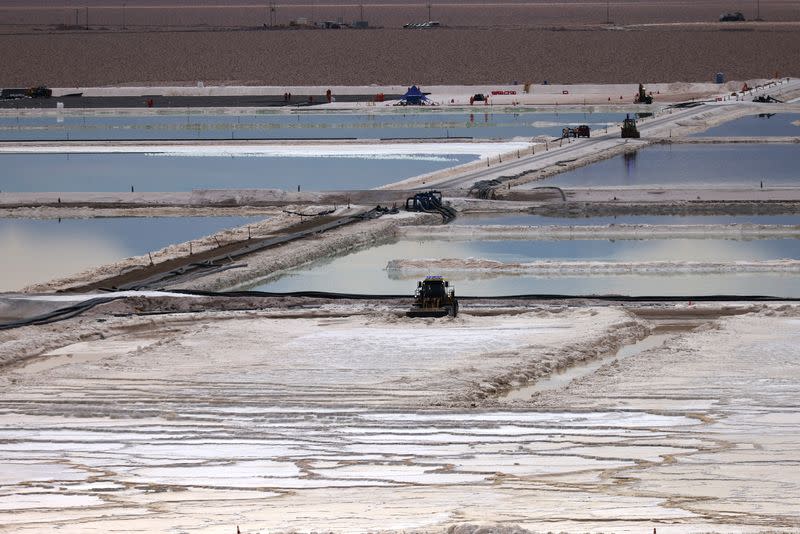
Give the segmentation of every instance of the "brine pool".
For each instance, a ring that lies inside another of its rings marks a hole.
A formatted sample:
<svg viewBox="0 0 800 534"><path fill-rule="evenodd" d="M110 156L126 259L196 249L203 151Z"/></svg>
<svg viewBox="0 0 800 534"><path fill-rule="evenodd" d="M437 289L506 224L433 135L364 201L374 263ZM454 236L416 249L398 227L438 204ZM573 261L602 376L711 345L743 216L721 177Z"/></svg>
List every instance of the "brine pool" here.
<svg viewBox="0 0 800 534"><path fill-rule="evenodd" d="M131 190L156 192L175 191L190 191L194 189L274 189L312 191L369 189L408 178L475 161L479 155L467 154L382 154L378 156L343 157L331 156L306 157L252 156L183 156L136 153L118 153L38 154L0 153L0 192L122 192Z"/></svg>
<svg viewBox="0 0 800 534"><path fill-rule="evenodd" d="M762 113L743 117L713 127L703 132L692 134L691 137L759 137L782 136L800 136L800 113Z"/></svg>
<svg viewBox="0 0 800 534"><path fill-rule="evenodd" d="M248 284L249 289L278 292L307 290L383 294L405 294L411 292L420 273L401 273L386 270L388 262L393 259L478 258L506 262L528 262L540 260L565 261L582 260L605 261L726 261L792 259L800 259L800 239L771 239L744 241L718 239L605 240L516 241L500 240L451 241L441 240L400 240L357 251L348 255L324 259L284 273L279 277ZM660 295L744 294L800 297L800 277L791 273L723 273L651 275L568 275L550 276L482 272L428 272L446 277L455 283L460 295L481 296L525 294L530 293Z"/></svg>
<svg viewBox="0 0 800 534"><path fill-rule="evenodd" d="M0 249L4 255L0 268L0 291L14 291L31 284L69 275L85 269L158 250L171 244L183 242L209 235L226 228L235 228L267 217L237 217L96 218L92 219L12 219L0 218Z"/></svg>
<svg viewBox="0 0 800 534"><path fill-rule="evenodd" d="M672 225L743 224L790 225L800 225L800 214L794 215L698 215L685 216L677 215L629 215L578 217L556 217L532 214L509 214L472 213L459 215L453 224L468 226L501 225L545 226L549 225L572 226L621 224Z"/></svg>
<svg viewBox="0 0 800 534"><path fill-rule="evenodd" d="M800 186L800 144L716 144L712 145L672 144L668 145L653 145L634 152L618 156L519 187L526 188L547 185L566 187L645 187L674 186L691 187L726 186L760 188L762 183L765 188L776 186Z"/></svg>
<svg viewBox="0 0 800 534"><path fill-rule="evenodd" d="M185 113L119 114L61 112L34 113L26 112L0 114L0 140L48 140L55 141L74 140L237 139L282 139L357 138L361 139L469 137L487 139L504 139L542 135L560 137L562 127L586 124L596 130L621 123L626 113L539 113L535 112L495 113L476 108L474 112L451 113L428 110L414 113L387 112L369 113L258 112L253 114L219 113L208 114L192 110Z"/></svg>

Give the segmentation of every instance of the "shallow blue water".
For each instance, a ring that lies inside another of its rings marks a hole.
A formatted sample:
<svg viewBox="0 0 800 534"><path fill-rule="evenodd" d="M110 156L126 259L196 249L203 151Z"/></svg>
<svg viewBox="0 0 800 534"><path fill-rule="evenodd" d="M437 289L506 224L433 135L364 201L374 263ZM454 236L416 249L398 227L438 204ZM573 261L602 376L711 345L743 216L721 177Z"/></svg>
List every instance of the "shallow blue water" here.
<svg viewBox="0 0 800 534"><path fill-rule="evenodd" d="M266 217L191 217L64 219L10 219L0 218L0 248L3 252L3 260L0 264L0 292L18 289L35 282L41 282L57 277L69 275L84 269L157 250L174 243L180 243L214 233L222 229L242 226Z"/></svg>
<svg viewBox="0 0 800 534"><path fill-rule="evenodd" d="M800 136L800 125L792 123L800 121L800 113L779 113L775 114L763 113L733 120L711 128L703 132L692 134L691 137L735 137L740 136L744 137L781 136Z"/></svg>
<svg viewBox="0 0 800 534"><path fill-rule="evenodd" d="M23 192L71 192L75 191L110 192L139 191L189 191L193 189L264 188L310 191L369 189L392 182L476 160L478 156L464 155L393 159L344 158L320 157L215 157L159 156L120 153L114 154L0 154L0 191Z"/></svg>
<svg viewBox="0 0 800 534"><path fill-rule="evenodd" d="M791 239L750 241L671 239L666 240L612 241L577 240L573 241L421 241L403 240L355 252L345 256L324 260L290 271L280 278L252 284L253 289L268 291L289 291L312 290L383 294L403 294L412 292L418 275L399 275L385 271L388 261L393 259L458 258L481 258L507 262L526 262L546 259L557 260L655 261L664 260L709 261L762 260L800 257L800 241ZM478 273L465 274L456 271L427 273L445 275L457 285L460 294L477 296L534 293L593 294L617 293L630 295L730 294L772 294L782 296L800 296L800 276L779 274L722 274L643 276L638 275L549 277L522 275L506 275L491 277Z"/></svg>
<svg viewBox="0 0 800 534"><path fill-rule="evenodd" d="M700 186L704 184L759 188L762 181L765 188L772 186L800 186L800 144L736 144L702 145L676 144L649 146L633 153L618 156L537 182L536 185L553 185L567 187L610 186Z"/></svg>
<svg viewBox="0 0 800 534"><path fill-rule="evenodd" d="M519 136L530 137L538 135L559 136L563 127L587 124L593 129L600 129L623 120L625 113L494 113L477 108L473 113L450 113L435 111L411 113L350 114L299 112L289 114L261 113L249 115L188 113L149 115L64 115L59 122L58 116L32 116L24 115L0 117L0 140L107 140L140 139L268 139L353 138L373 139L384 138L416 138L465 137L496 139L506 139Z"/></svg>

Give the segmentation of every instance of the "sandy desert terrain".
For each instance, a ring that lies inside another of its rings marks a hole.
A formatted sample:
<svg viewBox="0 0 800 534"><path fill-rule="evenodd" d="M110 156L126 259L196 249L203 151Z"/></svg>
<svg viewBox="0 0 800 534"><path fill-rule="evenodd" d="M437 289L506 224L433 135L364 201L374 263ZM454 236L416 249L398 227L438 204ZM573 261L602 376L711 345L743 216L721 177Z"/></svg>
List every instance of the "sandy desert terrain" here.
<svg viewBox="0 0 800 534"><path fill-rule="evenodd" d="M5 60L0 86L42 84L65 87L136 83L160 84L170 82L263 85L350 85L399 83L490 83L520 81L561 83L592 82L710 81L716 72L724 72L729 80L800 74L800 12L795 2L764 0L758 10L765 22L752 22L756 6L751 2L631 2L608 4L613 25L606 22L606 6L601 2L499 4L434 4L432 14L448 27L427 31L405 30L400 27L410 20L427 20L427 8L422 3L400 8L395 4L367 5L365 18L372 18L382 29L356 30L310 30L264 29L265 7L198 7L193 4L165 7L155 3L127 6L123 31L121 6L90 7L90 30L84 29L86 10L58 7L31 8L17 3L0 7L0 52ZM290 18L303 17L315 20L354 19L358 6L333 7L307 2L302 6L280 6L277 24L287 25ZM748 23L717 23L718 14L737 9L746 13Z"/></svg>

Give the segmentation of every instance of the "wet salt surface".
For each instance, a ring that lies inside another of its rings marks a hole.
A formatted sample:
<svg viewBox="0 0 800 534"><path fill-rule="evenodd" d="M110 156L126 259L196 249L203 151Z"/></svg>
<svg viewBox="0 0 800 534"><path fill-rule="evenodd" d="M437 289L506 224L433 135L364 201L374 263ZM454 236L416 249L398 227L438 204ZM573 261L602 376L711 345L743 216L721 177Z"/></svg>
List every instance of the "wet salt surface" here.
<svg viewBox="0 0 800 534"><path fill-rule="evenodd" d="M527 262L539 260L672 261L725 261L800 258L800 241L791 239L781 240L768 239L751 241L684 239L634 240L487 241L403 240L357 251L351 254L319 261L297 269L289 270L278 278L250 285L253 289L276 292L310 290L382 294L408 294L413 291L417 273L404 274L386 270L387 263L393 259L458 258L480 258L506 262ZM455 270L429 273L446 276L455 283L458 295L485 296L536 293L580 294L668 295L739 294L789 296L800 296L800 280L796 275L776 273L731 273L652 275L609 275L539 276L485 272L467 272Z"/></svg>
<svg viewBox="0 0 800 534"><path fill-rule="evenodd" d="M294 113L208 114L196 112L150 115L105 115L64 113L35 116L25 114L0 116L0 140L60 140L191 139L270 139L357 138L361 139L467 137L490 139L508 139L513 137L560 136L563 127L585 124L597 130L623 121L625 113L492 113L477 107L473 113L448 113L428 110L418 113L389 113L355 114L299 112Z"/></svg>
<svg viewBox="0 0 800 534"><path fill-rule="evenodd" d="M781 136L795 136L800 135L800 113L762 113L743 117L727 122L711 128L703 132L692 134L691 137L733 137L737 136L750 137Z"/></svg>
<svg viewBox="0 0 800 534"><path fill-rule="evenodd" d="M190 191L194 189L246 189L259 188L312 191L367 189L476 160L477 156L464 154L456 155L438 154L434 155L416 154L372 158L367 156L340 158L336 157L206 156L199 157L118 153L114 154L12 154L0 154L0 164L5 169L0 178L0 190L12 192L109 192L140 191Z"/></svg>
<svg viewBox="0 0 800 534"><path fill-rule="evenodd" d="M672 145L652 145L632 153L619 156L560 174L545 180L534 182L527 187L546 185L566 187L616 186L625 187L651 187L679 185L689 187L719 186L724 185L759 189L762 181L765 188L776 186L800 186L800 172L796 163L800 160L800 144L722 144L706 145L676 144Z"/></svg>
<svg viewBox="0 0 800 534"><path fill-rule="evenodd" d="M0 247L4 257L0 270L0 291L16 290L36 282L43 282L56 277L69 275L84 269L157 250L174 243L180 243L215 233L225 228L237 227L265 219L262 217L189 217L65 219L18 219L0 218Z"/></svg>
<svg viewBox="0 0 800 534"><path fill-rule="evenodd" d="M174 418L178 426L170 433L160 431L161 424L146 420L137 423L121 421L110 424L100 418L89 417L82 421L83 432L64 432L65 421L29 421L23 424L3 420L0 429L16 443L0 443L0 512L27 506L27 499L8 495L16 486L59 484L62 497L78 499L121 484L190 486L241 489L277 489L405 484L487 484L504 465L511 472L523 470L530 475L625 467L647 452L636 451L630 456L593 454L591 458L565 452L555 461L550 455L590 436L601 436L613 442L631 438L658 439L673 431L695 427L699 423L686 417L624 412L560 413L482 412L464 413L362 413L345 409L330 414L310 409L301 413L275 411L265 416L253 416L230 422L210 406L184 407ZM22 448L32 452L58 452L62 466L32 456L29 462L18 462L16 452ZM479 445L499 459L493 469L474 465L474 448ZM194 427L184 418L189 414L213 421L211 428ZM423 427L434 422L436 434ZM664 446L674 453L682 449ZM261 428L270 428L263 436ZM444 469L456 461L456 467Z"/></svg>
<svg viewBox="0 0 800 534"><path fill-rule="evenodd" d="M327 530L338 532L415 529L442 530L455 523L514 523L535 531L649 532L656 523L684 533L791 529L797 517L797 370L798 318L779 316L786 307L721 320L718 328L693 331L603 372L599 370L553 397L542 396L536 411L509 408L467 409L432 403L436 394L424 396L427 408L407 408L394 392L446 383L463 385L512 370L516 358L498 364L507 347L488 353L482 348L466 359L462 347L438 352L437 361L422 365L421 344L450 347L465 327L483 327L488 342L514 336L525 359L545 358L579 338L584 343L615 332L631 318L624 311L603 307L487 317L464 316L448 321L411 321L376 314L338 319L282 319L211 314L199 322L185 318L148 318L146 329L134 334L126 321L122 337L131 343L158 334L163 343L94 363L77 363L31 374L14 370L0 393L0 522L15 532L40 532L47 528L68 532L217 532L241 524L242 532ZM368 358L382 379L374 383L363 374L326 389L308 370L334 376ZM58 354L82 348L124 350L112 337L56 350ZM422 333L427 337L399 354L377 357ZM350 340L330 341L320 331L354 329ZM319 346L333 346L334 361L321 360ZM310 341L288 351L286 337ZM442 369L435 366L444 359L455 359ZM37 508L53 496L53 507ZM524 337L516 331L534 325ZM364 334L379 325L373 338Z"/></svg>

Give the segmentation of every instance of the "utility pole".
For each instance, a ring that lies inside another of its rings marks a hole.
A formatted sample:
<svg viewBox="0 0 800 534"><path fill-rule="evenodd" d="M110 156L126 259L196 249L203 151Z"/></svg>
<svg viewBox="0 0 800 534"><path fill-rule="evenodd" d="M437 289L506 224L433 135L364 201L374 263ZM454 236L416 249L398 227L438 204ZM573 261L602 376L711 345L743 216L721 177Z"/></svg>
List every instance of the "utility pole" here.
<svg viewBox="0 0 800 534"><path fill-rule="evenodd" d="M364 20L363 7L363 3L359 5L360 11L360 19L358 19L362 21Z"/></svg>
<svg viewBox="0 0 800 534"><path fill-rule="evenodd" d="M427 3L428 15L428 19L426 20L430 21L432 20L431 13L431 2L429 2Z"/></svg>
<svg viewBox="0 0 800 534"><path fill-rule="evenodd" d="M122 29L125 30L126 28L125 18L126 12L126 5L124 2L122 5Z"/></svg>
<svg viewBox="0 0 800 534"><path fill-rule="evenodd" d="M607 0L607 13L606 22L607 24L611 24L610 13L610 0Z"/></svg>
<svg viewBox="0 0 800 534"><path fill-rule="evenodd" d="M760 16L760 0L757 0L757 8L756 21L760 21L762 20Z"/></svg>

